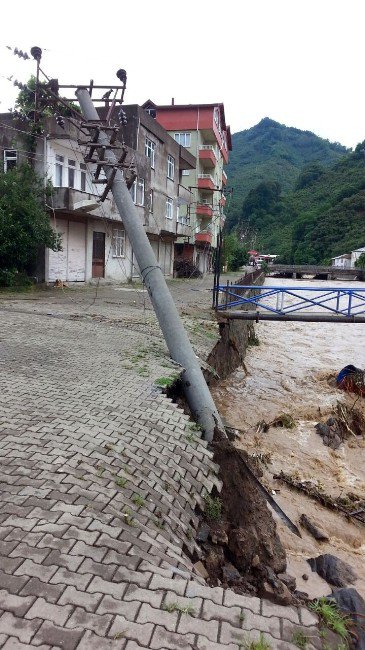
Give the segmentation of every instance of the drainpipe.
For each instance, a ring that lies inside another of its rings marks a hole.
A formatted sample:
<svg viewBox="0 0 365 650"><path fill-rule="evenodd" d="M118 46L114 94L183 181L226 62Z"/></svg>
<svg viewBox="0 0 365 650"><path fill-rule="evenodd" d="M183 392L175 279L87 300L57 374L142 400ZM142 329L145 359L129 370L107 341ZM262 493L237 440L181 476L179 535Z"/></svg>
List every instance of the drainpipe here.
<svg viewBox="0 0 365 650"><path fill-rule="evenodd" d="M136 209L120 169L117 166L117 159L112 150L107 148L105 152L105 162L110 164L103 167L108 180L114 177L111 187L114 199L139 266L141 275L148 292L172 359L176 361L183 369L181 377L184 392L193 416L201 427L204 439L211 442L216 432L225 437L225 430L202 372L198 358L194 352L166 283ZM79 87L76 93L84 118L93 122L100 122L99 116L93 104L87 89ZM104 131L100 130L98 143L108 145L110 140Z"/></svg>

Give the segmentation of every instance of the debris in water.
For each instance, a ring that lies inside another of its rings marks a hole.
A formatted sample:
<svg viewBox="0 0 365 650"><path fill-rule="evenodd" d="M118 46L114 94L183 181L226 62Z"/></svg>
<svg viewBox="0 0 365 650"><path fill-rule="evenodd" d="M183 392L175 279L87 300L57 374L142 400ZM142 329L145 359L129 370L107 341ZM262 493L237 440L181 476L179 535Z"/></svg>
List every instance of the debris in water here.
<svg viewBox="0 0 365 650"><path fill-rule="evenodd" d="M365 397L365 371L352 365L346 365L340 372L336 377L336 381L337 387L348 392L352 392L357 394L360 396Z"/></svg>
<svg viewBox="0 0 365 650"><path fill-rule="evenodd" d="M291 487L305 493L308 496L316 500L329 509L336 510L348 517L353 517L365 524L365 500L363 497L350 492L343 496L333 497L325 493L322 487L312 481L301 480L282 471L278 474L273 476L274 479L282 481Z"/></svg>
<svg viewBox="0 0 365 650"><path fill-rule="evenodd" d="M325 445L330 447L335 450L347 439L351 436L357 437L365 435L365 419L361 412L353 406L350 407L340 402L337 402L335 414L327 419L326 423L320 422L315 425L316 431L322 438Z"/></svg>
<svg viewBox="0 0 365 650"><path fill-rule="evenodd" d="M319 525L311 520L304 514L302 514L299 521L308 531L316 540L323 541L328 541L329 538L327 534L321 529Z"/></svg>

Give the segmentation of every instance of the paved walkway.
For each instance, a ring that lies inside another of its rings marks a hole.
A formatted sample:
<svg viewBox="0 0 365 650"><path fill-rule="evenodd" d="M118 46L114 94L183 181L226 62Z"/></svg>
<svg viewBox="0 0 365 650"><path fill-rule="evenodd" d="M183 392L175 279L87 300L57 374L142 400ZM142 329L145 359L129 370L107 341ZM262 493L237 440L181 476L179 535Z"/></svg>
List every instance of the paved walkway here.
<svg viewBox="0 0 365 650"><path fill-rule="evenodd" d="M77 291L61 290L10 300L0 299L0 450L1 456L0 497L0 647L6 650L28 648L78 650L194 649L198 650L243 649L262 634L273 649L295 648L292 635L301 630L309 639L307 648L322 648L315 616L303 608L279 607L268 602L207 586L190 561L197 521L193 510L215 483L219 488L218 468L185 413L159 392L158 383L176 374L176 366L170 361L145 293L110 287ZM201 354L213 343L217 327L209 321L208 311L194 312L197 303L209 308L210 294L204 283L173 283L173 293Z"/></svg>

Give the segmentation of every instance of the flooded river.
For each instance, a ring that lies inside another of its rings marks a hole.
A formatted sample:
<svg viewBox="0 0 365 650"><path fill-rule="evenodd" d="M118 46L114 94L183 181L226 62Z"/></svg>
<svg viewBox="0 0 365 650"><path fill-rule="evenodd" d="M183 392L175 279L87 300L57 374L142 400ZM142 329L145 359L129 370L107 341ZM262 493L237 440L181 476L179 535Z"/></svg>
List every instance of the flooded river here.
<svg viewBox="0 0 365 650"><path fill-rule="evenodd" d="M242 431L240 445L250 453L265 454L269 461L264 471L264 481L275 493L278 503L297 525L301 514L305 513L322 526L329 537L329 542L318 542L302 528L302 540L292 534L279 519L278 524L281 539L287 550L289 572L297 577L297 588L313 597L330 593L327 584L311 571L306 559L324 553L331 553L351 564L360 579L354 585L365 598L365 524L350 522L343 516L323 507L315 501L275 480L273 476L282 470L298 479L311 481L332 495L345 495L350 492L365 496L365 439L352 437L336 451L325 446L313 427L317 422L326 420L339 400L353 406L356 397L342 392L335 387L334 378L341 368L349 364L365 369L365 324L310 323L290 322L262 322L254 326L260 345L249 348L244 365L213 389L213 395L219 409L229 425ZM326 286L330 285L365 288L365 283L338 281L329 283L317 281L267 279L266 285ZM292 429L270 427L266 433L257 433L257 423L262 420L269 422L284 412L295 418L296 426ZM360 398L355 405L365 413L365 398ZM305 573L309 579L302 578Z"/></svg>

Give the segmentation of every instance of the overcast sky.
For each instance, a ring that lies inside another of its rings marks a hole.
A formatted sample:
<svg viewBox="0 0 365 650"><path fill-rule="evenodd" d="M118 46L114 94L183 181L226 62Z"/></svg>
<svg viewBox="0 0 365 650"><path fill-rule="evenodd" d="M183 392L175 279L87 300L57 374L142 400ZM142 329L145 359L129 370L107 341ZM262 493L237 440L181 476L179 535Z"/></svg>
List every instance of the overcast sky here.
<svg viewBox="0 0 365 650"><path fill-rule="evenodd" d="M122 66L128 72L126 103L142 103L149 97L156 103L186 103L224 102L226 119L233 132L249 128L266 116L284 124L313 132L322 137L352 147L365 138L365 35L365 0L193 0L155 0L132 2L110 0L104 3L64 0L60 3L38 0L2 3L1 16L4 36L0 35L0 111L5 112L13 105L16 89L4 78L12 74L24 83L34 70L34 64L19 59L6 50L6 45L29 51L32 44L44 48L42 66L48 75L59 79L60 83L86 83L92 78L99 84L115 84L115 71Z"/></svg>

